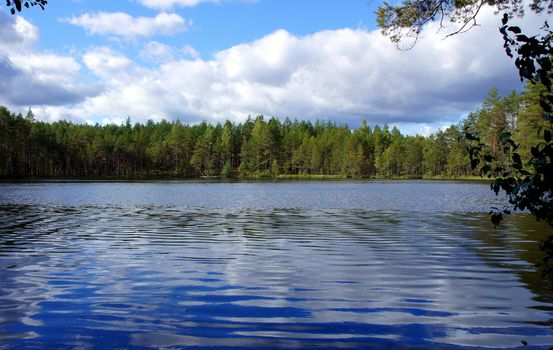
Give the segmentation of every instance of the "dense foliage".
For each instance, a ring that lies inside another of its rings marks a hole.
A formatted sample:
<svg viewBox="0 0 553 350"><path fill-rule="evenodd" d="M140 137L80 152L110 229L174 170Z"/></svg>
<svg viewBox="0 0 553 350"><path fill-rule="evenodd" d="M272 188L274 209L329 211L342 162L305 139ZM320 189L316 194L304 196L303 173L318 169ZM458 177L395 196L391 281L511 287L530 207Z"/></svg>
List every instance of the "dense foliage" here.
<svg viewBox="0 0 553 350"><path fill-rule="evenodd" d="M539 85L530 85L521 94L513 93L501 98L495 89L491 89L489 95L480 109L470 114L466 120L427 137L402 135L397 128L375 126L371 128L365 123L353 132L348 126L327 122L295 121L261 117L249 118L243 123L236 124L229 122L213 125L204 122L192 125L167 121L130 124L130 118L124 125L86 125L60 121L52 123L37 121L31 111L25 116L12 114L5 107L0 107L0 178L30 177L167 177L235 176L250 177L288 175L308 176L325 175L355 178L370 177L460 177L478 175L478 171L471 169L466 141L463 137L465 127L477 131L492 154L500 155L502 134L510 131L521 146L521 156L526 159L531 155L531 145L535 145L538 130L543 122L543 112L539 104Z"/></svg>
<svg viewBox="0 0 553 350"><path fill-rule="evenodd" d="M553 33L545 21L542 35L526 36L518 26L508 26L509 16L505 14L502 21L503 25L500 29L504 42L504 47L508 56L512 58L516 52L515 63L522 81L527 80L533 89L540 91L535 96L541 118L536 120L538 137L529 144L520 144L508 131L501 134L501 152L497 154L490 153L477 130L466 129L466 136L469 141L469 152L472 167L480 169L481 174L493 178L492 188L496 193L505 192L512 207L495 208L490 212L494 225L500 224L504 213L511 213L511 208L515 210L528 210L539 220L544 220L553 228L553 66L552 62L553 48L551 41ZM553 234L538 243L544 254L543 260L543 275L549 277L553 285ZM528 154L523 161L524 150L521 145L525 147Z"/></svg>
<svg viewBox="0 0 553 350"><path fill-rule="evenodd" d="M552 139L553 129L553 121L551 117L553 112L553 66L552 62L553 48L551 44L553 33L546 22L543 28L543 34L530 37L524 35L518 26L508 26L509 16L505 14L502 21L503 25L500 29L504 42L504 47L508 56L513 58L513 51L517 56L514 63L518 69L521 80L529 81L530 89L534 90L534 104L539 106L538 113L541 117L536 120L537 137L532 141L521 144L508 132L504 132L501 136L501 150L498 154L488 151L478 131L467 128L466 135L470 142L469 152L473 169L480 166L480 173L494 179L492 189L497 193L504 191L509 197L510 203L515 210L529 210L539 220L545 220L553 228L553 143ZM492 213L492 219L496 225L501 221L502 213L510 213L510 208L501 209L497 208ZM549 240L553 242L553 235ZM524 155L525 163L521 155Z"/></svg>

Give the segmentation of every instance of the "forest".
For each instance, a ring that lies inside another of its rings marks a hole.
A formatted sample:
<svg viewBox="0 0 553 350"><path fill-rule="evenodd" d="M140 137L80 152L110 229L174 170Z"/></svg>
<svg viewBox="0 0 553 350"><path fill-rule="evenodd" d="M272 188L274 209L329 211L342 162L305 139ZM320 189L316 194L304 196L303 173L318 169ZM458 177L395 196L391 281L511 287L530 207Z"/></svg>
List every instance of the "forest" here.
<svg viewBox="0 0 553 350"><path fill-rule="evenodd" d="M68 178L79 177L102 178L146 178L165 177L186 178L209 177L299 177L322 176L350 178L412 178L435 177L461 178L479 175L471 169L464 132L469 130L478 134L495 157L501 154L501 134L509 131L520 146L522 158L530 156L530 148L539 142L538 134L544 121L544 113L538 103L541 86L529 84L521 93L514 92L501 97L493 87L482 105L457 124L426 137L402 135L397 128L376 125L372 127L365 122L356 130L328 121L302 121L259 116L238 124L228 121L214 125L204 122L196 124L184 124L177 120L131 124L130 117L125 124L94 125L80 124L63 121L48 123L36 120L31 108L26 115L12 113L6 108L0 106L0 177L9 179L20 178Z"/></svg>

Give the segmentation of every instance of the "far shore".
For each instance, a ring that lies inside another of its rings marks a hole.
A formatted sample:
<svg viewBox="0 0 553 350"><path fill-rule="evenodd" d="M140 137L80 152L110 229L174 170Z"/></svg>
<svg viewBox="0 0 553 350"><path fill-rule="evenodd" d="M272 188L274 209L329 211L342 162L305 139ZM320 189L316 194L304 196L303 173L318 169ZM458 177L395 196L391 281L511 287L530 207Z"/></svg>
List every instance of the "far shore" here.
<svg viewBox="0 0 553 350"><path fill-rule="evenodd" d="M260 182L266 181L270 182L287 181L358 181L385 180L396 181L400 180L405 181L416 180L453 181L490 182L493 180L477 176L462 176L458 177L450 176L433 176L411 177L405 176L383 177L380 176L355 178L338 175L325 175L301 174L299 175L288 175L268 176L264 175L252 176L229 177L217 176L186 177L163 175L165 176L110 176L96 177L84 176L62 177L32 177L10 178L0 178L0 183L48 182L107 182L111 181L116 182L181 181L218 182L247 182L251 181Z"/></svg>

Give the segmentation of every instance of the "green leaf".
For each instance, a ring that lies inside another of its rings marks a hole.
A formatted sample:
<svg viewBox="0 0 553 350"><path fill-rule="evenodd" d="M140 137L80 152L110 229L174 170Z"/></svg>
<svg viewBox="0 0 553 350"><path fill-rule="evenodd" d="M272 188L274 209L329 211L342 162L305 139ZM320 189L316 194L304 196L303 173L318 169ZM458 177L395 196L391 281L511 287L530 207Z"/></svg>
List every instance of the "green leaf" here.
<svg viewBox="0 0 553 350"><path fill-rule="evenodd" d="M521 33L521 29L519 27L515 26L512 26L507 29L515 34L519 34Z"/></svg>
<svg viewBox="0 0 553 350"><path fill-rule="evenodd" d="M491 167L489 164L486 164L482 167L481 172L484 175L490 173Z"/></svg>
<svg viewBox="0 0 553 350"><path fill-rule="evenodd" d="M513 153L512 158L514 165L515 166L519 169L522 168L522 160L519 154L517 153Z"/></svg>
<svg viewBox="0 0 553 350"><path fill-rule="evenodd" d="M500 138L503 140L510 139L512 136L513 135L509 132L503 132L500 134Z"/></svg>

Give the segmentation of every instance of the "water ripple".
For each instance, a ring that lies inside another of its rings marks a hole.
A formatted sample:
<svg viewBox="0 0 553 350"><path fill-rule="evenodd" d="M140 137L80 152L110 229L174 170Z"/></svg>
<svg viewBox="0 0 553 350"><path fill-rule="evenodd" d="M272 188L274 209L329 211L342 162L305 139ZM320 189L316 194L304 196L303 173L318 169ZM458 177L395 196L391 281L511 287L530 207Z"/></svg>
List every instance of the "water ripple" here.
<svg viewBox="0 0 553 350"><path fill-rule="evenodd" d="M550 325L553 314L552 295L532 265L540 257L535 243L545 230L526 215L513 216L500 230L492 231L485 213L458 214L451 210L421 214L417 211L372 210L367 208L277 208L195 207L136 203L132 206L100 203L85 205L49 205L37 204L0 204L0 349L65 348L307 348L397 348L421 349L494 348L521 348L524 339L534 348L545 348L553 343Z"/></svg>

